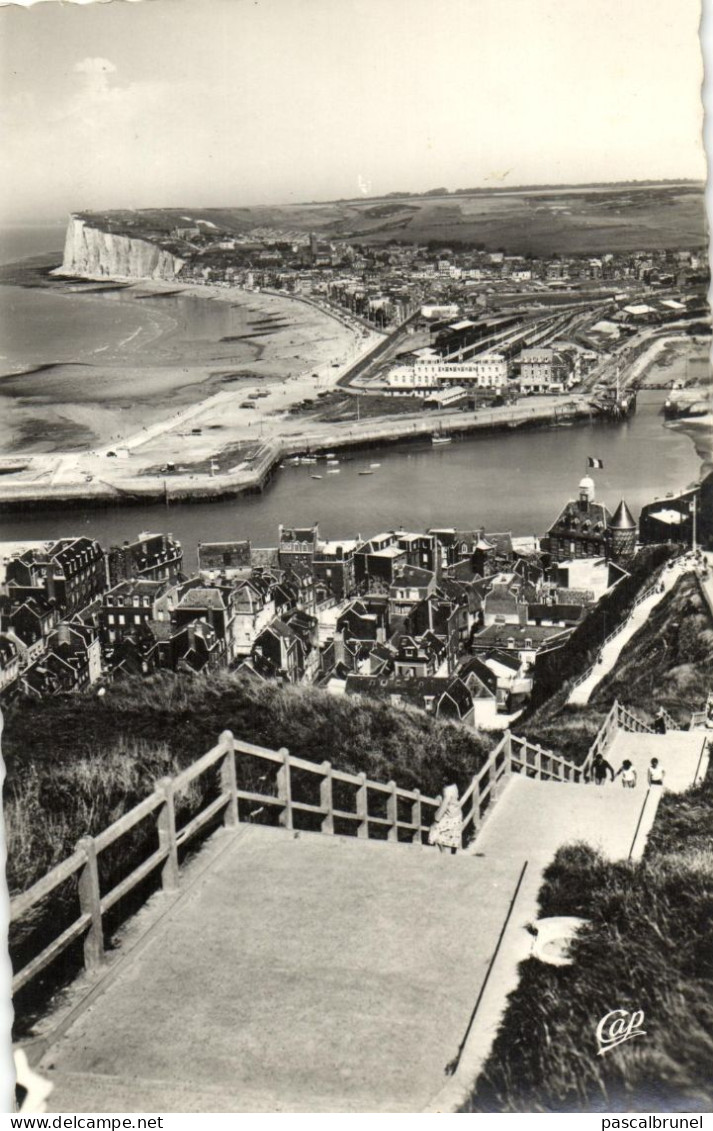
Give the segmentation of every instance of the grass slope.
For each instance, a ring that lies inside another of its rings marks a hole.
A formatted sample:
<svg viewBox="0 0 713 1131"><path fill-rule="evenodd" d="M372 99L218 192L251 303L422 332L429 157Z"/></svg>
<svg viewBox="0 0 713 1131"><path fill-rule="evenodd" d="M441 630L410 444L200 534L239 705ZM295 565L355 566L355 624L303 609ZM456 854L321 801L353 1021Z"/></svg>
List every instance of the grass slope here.
<svg viewBox="0 0 713 1131"><path fill-rule="evenodd" d="M531 958L520 965L520 984L513 994L492 1050L465 1111L549 1112L554 1111L704 1112L713 1108L713 950L709 944L713 915L713 856L709 850L713 827L713 781L709 780L685 794L664 796L643 861L609 863L587 846L577 845L560 850L546 872L540 896L540 915L578 915L590 921L572 945L573 966L553 967ZM646 1036L598 1056L595 1034L598 1021L614 1008L644 1011Z"/></svg>
<svg viewBox="0 0 713 1131"><path fill-rule="evenodd" d="M370 200L326 202L244 208L202 209L151 209L82 214L88 222L129 235L140 235L145 231L164 239L175 226L185 226L184 214L196 220L206 220L229 232L245 233L257 226L272 226L287 230L316 231L324 239L343 239L379 245L394 240L406 244L433 242L445 246L480 246L487 250L503 249L512 254L575 254L702 246L707 241L703 187L696 183L613 186L590 188L535 189L516 193L484 192L413 196L381 202Z"/></svg>
<svg viewBox="0 0 713 1131"><path fill-rule="evenodd" d="M295 755L318 763L328 758L338 768L436 795L452 780L463 789L492 747L492 739L459 726L438 722L426 715L352 697L336 698L318 689L286 687L225 673L208 677L161 674L148 679L128 679L111 687L101 699L91 694L14 705L7 710L3 746L6 768L5 811L9 842L8 881L11 891L25 888L53 862L68 855L78 837L98 831L152 790L155 779L190 764L214 745L221 731L230 728L238 739L275 749L286 747Z"/></svg>
<svg viewBox="0 0 713 1131"><path fill-rule="evenodd" d="M647 621L625 646L614 668L595 689L587 707L566 706L569 683L515 726L516 731L577 761L581 761L615 698L630 708L643 720L651 722L660 703L683 725L687 725L691 712L702 709L708 691L713 685L713 622L701 595L697 580L691 575L685 575L652 611Z"/></svg>

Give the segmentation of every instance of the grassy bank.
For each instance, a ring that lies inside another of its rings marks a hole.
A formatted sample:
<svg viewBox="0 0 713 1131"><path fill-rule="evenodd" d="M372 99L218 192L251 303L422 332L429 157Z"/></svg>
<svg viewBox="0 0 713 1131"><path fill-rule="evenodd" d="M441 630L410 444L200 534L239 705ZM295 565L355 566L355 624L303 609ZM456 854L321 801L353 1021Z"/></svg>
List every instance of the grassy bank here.
<svg viewBox="0 0 713 1131"><path fill-rule="evenodd" d="M230 728L238 739L274 749L286 747L295 755L317 763L329 758L335 767L436 795L452 780L463 789L492 747L492 738L419 714L353 698L337 699L318 689L291 688L224 673L207 677L163 674L146 680L130 678L108 689L102 698L89 694L12 705L6 712L3 750L6 766L5 819L8 850L7 879L11 894L25 889L71 853L79 837L100 832L151 792L158 778L178 772L213 747L221 731ZM68 880L10 931L10 953L16 966L25 964L74 920L78 912L76 880ZM51 999L81 969L81 945L74 944L57 963L15 997L16 1038L26 1036ZM155 849L155 822L149 817L99 857L101 891L109 891ZM176 814L179 828L219 793L219 776L213 769L180 795ZM157 888L159 876L155 872L105 917L105 940L108 947L123 923ZM271 792L260 777L266 769L248 760L238 773L247 788ZM270 809L254 819L277 819ZM292 791L305 788L298 773Z"/></svg>
<svg viewBox="0 0 713 1131"><path fill-rule="evenodd" d="M652 611L646 622L624 647L614 668L595 689L589 704L584 707L568 706L566 702L570 688L569 681L543 702L526 713L516 724L516 731L580 763L614 701L618 699L645 721L651 722L658 706L662 704L681 725L687 725L692 712L702 708L708 691L713 684L713 624L695 577L685 574Z"/></svg>
<svg viewBox="0 0 713 1131"><path fill-rule="evenodd" d="M664 796L643 861L610 863L584 844L561 849L547 870L539 899L541 915L579 915L590 921L572 945L573 966L553 967L531 958L520 965L520 985L513 993L490 1055L464 1112L542 1112L569 1111L704 1112L713 1107L713 952L709 943L713 911L713 858L709 850L713 828L713 783L710 779L686 794ZM600 1019L614 1008L644 1011L646 1036L598 1056L595 1029Z"/></svg>
<svg viewBox="0 0 713 1131"><path fill-rule="evenodd" d="M101 699L91 694L12 705L7 711L3 747L7 771L5 794L9 843L8 880L11 891L22 890L47 869L48 863L70 853L77 838L100 830L152 789L155 779L190 764L211 747L222 730L230 728L238 739L275 749L286 747L295 755L318 763L328 758L339 768L436 795L452 780L464 788L492 746L492 738L426 716L351 697L338 699L318 689L285 687L226 673L207 677L164 674L147 679L128 679L111 687Z"/></svg>

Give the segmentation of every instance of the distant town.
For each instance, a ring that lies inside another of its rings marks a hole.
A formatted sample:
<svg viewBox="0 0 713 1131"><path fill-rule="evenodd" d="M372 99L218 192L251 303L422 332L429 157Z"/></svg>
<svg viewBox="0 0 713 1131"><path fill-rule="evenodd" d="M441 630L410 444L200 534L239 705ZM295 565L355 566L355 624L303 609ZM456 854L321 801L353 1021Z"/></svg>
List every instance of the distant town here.
<svg viewBox="0 0 713 1131"><path fill-rule="evenodd" d="M514 538L509 532L435 527L425 532L390 530L365 538L330 540L317 527L280 526L275 547L255 547L247 539L198 544L198 573L185 575L183 547L171 534L142 532L134 541L105 548L89 537L66 537L52 542L0 543L0 700L35 699L95 689L128 675L147 676L159 670L190 673L236 668L258 678L317 685L336 695L365 695L475 728L504 729L528 701L539 664L548 664L601 598L621 582L640 544L705 545L712 532L704 515L713 513L713 475L677 495L645 505L637 525L624 499L611 509L597 497L594 480L586 474L542 538Z"/></svg>

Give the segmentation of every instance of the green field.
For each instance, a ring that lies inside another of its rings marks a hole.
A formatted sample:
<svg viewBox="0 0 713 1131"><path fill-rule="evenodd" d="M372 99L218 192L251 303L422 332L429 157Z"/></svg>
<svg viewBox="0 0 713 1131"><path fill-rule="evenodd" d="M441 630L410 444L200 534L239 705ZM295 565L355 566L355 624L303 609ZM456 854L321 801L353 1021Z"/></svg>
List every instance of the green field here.
<svg viewBox="0 0 713 1131"><path fill-rule="evenodd" d="M601 187L531 189L519 191L408 197L378 201L373 199L265 207L210 209L165 209L84 214L93 224L134 235L144 232L166 237L172 228L187 225L186 218L207 221L226 233L246 234L256 227L267 226L294 231L314 232L324 238L374 244L396 241L406 244L434 242L441 246L475 246L517 254L577 254L704 246L707 238L703 185L688 183Z"/></svg>

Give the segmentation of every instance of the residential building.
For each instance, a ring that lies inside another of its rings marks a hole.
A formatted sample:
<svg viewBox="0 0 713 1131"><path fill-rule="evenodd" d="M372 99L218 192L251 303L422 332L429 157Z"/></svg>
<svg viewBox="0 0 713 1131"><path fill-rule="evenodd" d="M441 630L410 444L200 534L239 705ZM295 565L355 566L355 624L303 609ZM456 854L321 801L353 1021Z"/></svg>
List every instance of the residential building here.
<svg viewBox="0 0 713 1131"><path fill-rule="evenodd" d="M170 587L166 581L135 579L120 582L104 595L99 615L100 637L102 645L105 649L115 647L118 642L127 636L136 634L142 629L148 626L150 621L156 619L156 601Z"/></svg>
<svg viewBox="0 0 713 1131"><path fill-rule="evenodd" d="M425 677L384 679L378 676L358 675L347 675L345 688L346 694L363 696L387 702L394 706L412 706L441 720L459 723L473 727L473 696L464 682L459 677Z"/></svg>
<svg viewBox="0 0 713 1131"><path fill-rule="evenodd" d="M122 547L112 546L107 555L107 564L110 587L125 579L167 580L175 581L180 576L183 562L183 553L181 545L171 534L142 532L134 542L125 541Z"/></svg>
<svg viewBox="0 0 713 1131"><path fill-rule="evenodd" d="M4 632L0 632L0 695L15 683L20 672L21 652L15 637Z"/></svg>
<svg viewBox="0 0 713 1131"><path fill-rule="evenodd" d="M252 566L251 544L249 540L210 543L199 543L197 549L199 570L204 579L211 580L221 577L229 579L249 576Z"/></svg>
<svg viewBox="0 0 713 1131"><path fill-rule="evenodd" d="M608 548L607 531L612 517L605 505L596 501L594 480L586 475L580 482L578 498L568 501L548 531L541 548L556 562L579 558L593 558L606 557Z"/></svg>
<svg viewBox="0 0 713 1131"><path fill-rule="evenodd" d="M562 390L566 386L572 367L566 356L549 348L534 348L522 350L519 356L520 364L520 388L523 393L545 393Z"/></svg>
<svg viewBox="0 0 713 1131"><path fill-rule="evenodd" d="M286 527L280 524L279 531L278 557L281 568L285 569L299 562L311 567L319 541L319 532L318 523L310 527Z"/></svg>
<svg viewBox="0 0 713 1131"><path fill-rule="evenodd" d="M84 537L61 539L48 545L46 549L30 549L6 563L6 590L12 600L15 590L33 590L38 591L48 600L53 600L62 615L71 616L89 604L107 589L106 568L103 551L97 541Z"/></svg>
<svg viewBox="0 0 713 1131"><path fill-rule="evenodd" d="M316 582L335 600L339 602L354 594L356 590L354 555L360 543L356 540L345 539L334 541L320 541L317 545L312 562L312 569Z"/></svg>

